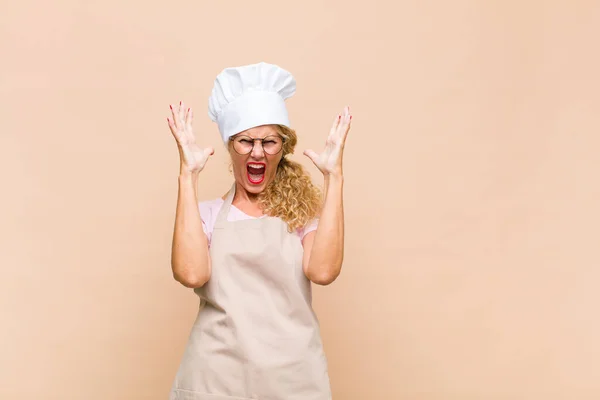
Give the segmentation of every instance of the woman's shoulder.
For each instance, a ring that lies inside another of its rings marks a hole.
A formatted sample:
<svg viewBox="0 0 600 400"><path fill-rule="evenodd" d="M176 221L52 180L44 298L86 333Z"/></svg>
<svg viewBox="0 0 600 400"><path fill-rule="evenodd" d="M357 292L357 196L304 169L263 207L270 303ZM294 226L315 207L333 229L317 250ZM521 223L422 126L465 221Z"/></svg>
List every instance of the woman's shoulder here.
<svg viewBox="0 0 600 400"><path fill-rule="evenodd" d="M316 217L308 222L304 227L297 229L297 233L300 237L302 240L309 233L317 230L319 221L318 217Z"/></svg>
<svg viewBox="0 0 600 400"><path fill-rule="evenodd" d="M198 205L201 217L205 222L211 221L216 218L218 212L224 202L222 198L216 198L214 199L199 201Z"/></svg>

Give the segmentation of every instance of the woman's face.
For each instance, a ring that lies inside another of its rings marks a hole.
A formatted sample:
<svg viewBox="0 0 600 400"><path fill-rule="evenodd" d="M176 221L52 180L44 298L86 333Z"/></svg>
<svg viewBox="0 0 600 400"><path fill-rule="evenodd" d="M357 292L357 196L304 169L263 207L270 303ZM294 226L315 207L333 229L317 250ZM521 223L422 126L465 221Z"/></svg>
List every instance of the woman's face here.
<svg viewBox="0 0 600 400"><path fill-rule="evenodd" d="M231 156L234 176L238 184L242 185L247 192L254 194L259 194L273 181L276 175L278 165L283 155L283 140L275 126L271 125L264 125L249 129L233 136L229 144L229 152ZM254 139L265 139L262 142Z"/></svg>

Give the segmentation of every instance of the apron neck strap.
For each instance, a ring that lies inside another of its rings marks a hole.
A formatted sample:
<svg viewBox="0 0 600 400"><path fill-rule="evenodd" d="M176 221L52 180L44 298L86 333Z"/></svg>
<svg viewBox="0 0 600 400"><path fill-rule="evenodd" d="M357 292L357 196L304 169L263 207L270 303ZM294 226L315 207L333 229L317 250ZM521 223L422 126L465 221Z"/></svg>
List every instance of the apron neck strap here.
<svg viewBox="0 0 600 400"><path fill-rule="evenodd" d="M227 220L232 203L235 194L236 188L236 184L235 179L233 183L233 184L226 197L217 217L216 222L220 224L221 223Z"/></svg>

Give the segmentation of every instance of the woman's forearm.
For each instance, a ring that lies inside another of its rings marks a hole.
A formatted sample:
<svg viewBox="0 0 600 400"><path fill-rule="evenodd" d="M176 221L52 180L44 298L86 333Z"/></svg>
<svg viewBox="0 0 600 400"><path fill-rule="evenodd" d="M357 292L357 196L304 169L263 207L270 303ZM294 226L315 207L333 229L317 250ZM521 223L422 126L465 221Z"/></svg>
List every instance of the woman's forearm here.
<svg viewBox="0 0 600 400"><path fill-rule="evenodd" d="M171 264L174 278L186 287L195 288L204 285L210 277L211 271L210 258L208 248L208 241L203 229L199 210L196 190L198 174L182 172L179 177L179 186L175 222L172 245Z"/></svg>
<svg viewBox="0 0 600 400"><path fill-rule="evenodd" d="M334 281L340 273L343 259L344 249L344 225L343 202L343 176L327 175L325 179L324 192L324 201L323 206L311 251L306 273L308 278L312 281L319 284L326 285Z"/></svg>

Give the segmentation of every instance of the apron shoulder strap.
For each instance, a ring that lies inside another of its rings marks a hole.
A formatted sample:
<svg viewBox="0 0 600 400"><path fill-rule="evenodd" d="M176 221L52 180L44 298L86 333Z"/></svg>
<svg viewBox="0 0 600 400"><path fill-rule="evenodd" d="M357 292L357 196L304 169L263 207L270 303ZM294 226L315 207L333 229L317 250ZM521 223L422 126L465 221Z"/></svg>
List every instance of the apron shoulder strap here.
<svg viewBox="0 0 600 400"><path fill-rule="evenodd" d="M232 203L235 193L236 185L235 180L234 182L217 216L215 224L215 228L220 227L226 222Z"/></svg>

